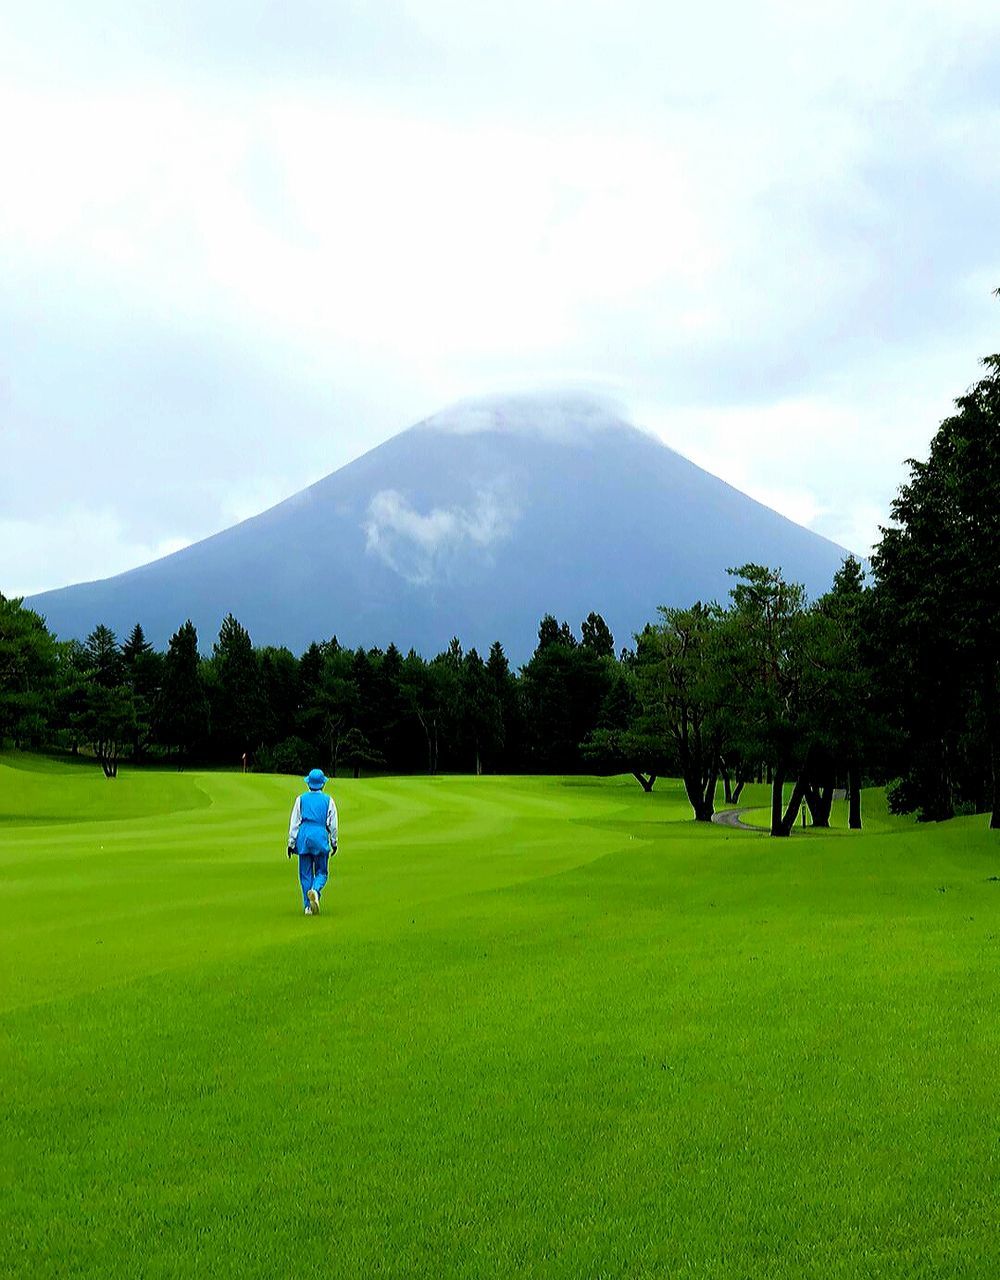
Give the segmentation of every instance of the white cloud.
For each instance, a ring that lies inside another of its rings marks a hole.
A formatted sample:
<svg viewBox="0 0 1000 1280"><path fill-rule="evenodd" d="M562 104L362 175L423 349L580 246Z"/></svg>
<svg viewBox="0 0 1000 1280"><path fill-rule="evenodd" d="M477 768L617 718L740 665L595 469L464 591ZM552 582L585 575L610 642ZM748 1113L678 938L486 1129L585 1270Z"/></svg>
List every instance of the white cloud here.
<svg viewBox="0 0 1000 1280"><path fill-rule="evenodd" d="M189 543L185 539L170 537L146 544L130 539L113 511L92 510L79 506L49 515L44 521L0 519L0 592L9 597L28 596L68 581L91 581L107 577L178 551ZM53 582L53 564L58 564L59 578Z"/></svg>
<svg viewBox="0 0 1000 1280"><path fill-rule="evenodd" d="M818 532L864 559L869 559L873 549L880 539L880 527L890 524L888 509L873 503L861 501L842 512L822 512L811 525Z"/></svg>
<svg viewBox="0 0 1000 1280"><path fill-rule="evenodd" d="M505 394L471 397L450 406L433 415L421 424L421 428L462 435L490 432L538 437L560 442L575 442L599 432L615 428L628 421L628 412L624 405L609 397L579 390L537 391L527 394Z"/></svg>
<svg viewBox="0 0 1000 1280"><path fill-rule="evenodd" d="M457 553L470 548L485 550L508 537L517 519L516 509L494 492L479 492L472 508L435 508L424 514L416 510L402 494L392 489L377 492L370 502L364 526L367 552L376 556L413 585L426 585L448 570L449 563Z"/></svg>
<svg viewBox="0 0 1000 1280"><path fill-rule="evenodd" d="M677 411L653 416L653 422L662 440L707 470L780 513L866 558L878 536L878 526L887 522L889 502L905 476L902 459L912 427L922 411L906 397L901 405L898 421L883 412L861 412L855 405L806 397L759 405Z"/></svg>
<svg viewBox="0 0 1000 1280"><path fill-rule="evenodd" d="M222 506L223 517L225 525L242 522L267 510L291 496L295 490L295 481L286 475L276 478L263 475L254 482L235 488L225 495ZM299 485L303 484L303 478L299 476Z"/></svg>
<svg viewBox="0 0 1000 1280"><path fill-rule="evenodd" d="M157 88L46 92L15 84L0 91L0 112L22 123L0 141L0 161L16 198L0 206L0 242L22 263L63 271L75 287L109 290L180 318L213 315L247 339L268 334L280 345L318 354L336 341L364 351L395 346L409 361L528 343L550 349L573 339L579 306L618 304L665 278L696 285L712 259L681 149L639 134L551 128L533 134L400 117L325 92L218 99Z"/></svg>

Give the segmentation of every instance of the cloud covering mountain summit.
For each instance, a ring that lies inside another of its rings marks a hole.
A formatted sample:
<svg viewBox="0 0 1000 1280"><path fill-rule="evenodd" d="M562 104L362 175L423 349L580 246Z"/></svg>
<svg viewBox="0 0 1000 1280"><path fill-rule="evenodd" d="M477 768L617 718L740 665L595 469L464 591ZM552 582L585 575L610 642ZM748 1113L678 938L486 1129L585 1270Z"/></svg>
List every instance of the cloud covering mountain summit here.
<svg viewBox="0 0 1000 1280"><path fill-rule="evenodd" d="M623 406L613 399L582 391L545 392L483 396L461 400L437 413L418 425L417 430L443 431L459 435L494 433L574 443L598 433L626 426Z"/></svg>

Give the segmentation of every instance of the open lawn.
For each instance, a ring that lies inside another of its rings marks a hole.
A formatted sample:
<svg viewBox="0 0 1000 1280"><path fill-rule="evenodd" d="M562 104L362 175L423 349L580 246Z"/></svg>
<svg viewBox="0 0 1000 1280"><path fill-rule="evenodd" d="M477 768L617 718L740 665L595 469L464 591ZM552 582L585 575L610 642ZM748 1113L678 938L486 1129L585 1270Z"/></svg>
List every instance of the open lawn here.
<svg viewBox="0 0 1000 1280"><path fill-rule="evenodd" d="M108 783L96 768L8 756L0 766L0 1274L26 1276L758 1277L987 1277L1000 1274L997 1204L1000 1187L1000 837L979 817L926 828L889 818L869 796L867 832L798 832L788 841L691 823L679 785L660 782L648 797L631 780L460 778L335 781L343 836L320 918L305 918L283 843L296 778L132 770Z"/></svg>

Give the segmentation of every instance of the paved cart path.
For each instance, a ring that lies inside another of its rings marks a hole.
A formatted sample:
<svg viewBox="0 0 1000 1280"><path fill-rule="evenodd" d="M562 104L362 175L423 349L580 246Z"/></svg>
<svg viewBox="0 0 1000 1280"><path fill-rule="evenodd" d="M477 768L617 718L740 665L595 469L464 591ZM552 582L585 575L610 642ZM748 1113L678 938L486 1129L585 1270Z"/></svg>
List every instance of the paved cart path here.
<svg viewBox="0 0 1000 1280"><path fill-rule="evenodd" d="M710 820L717 825L754 832L758 834L767 834L767 831L763 828L745 823L742 819L742 815L751 811L751 808L732 809L715 812Z"/></svg>

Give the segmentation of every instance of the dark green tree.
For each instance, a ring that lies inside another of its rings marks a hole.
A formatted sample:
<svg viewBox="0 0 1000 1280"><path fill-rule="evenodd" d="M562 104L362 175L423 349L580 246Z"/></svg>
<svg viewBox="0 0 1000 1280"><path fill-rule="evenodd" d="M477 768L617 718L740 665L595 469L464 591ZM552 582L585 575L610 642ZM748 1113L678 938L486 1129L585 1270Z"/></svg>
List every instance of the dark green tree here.
<svg viewBox="0 0 1000 1280"><path fill-rule="evenodd" d="M331 776L337 776L340 744L351 729L358 726L361 720L361 695L359 687L359 672L364 687L371 687L367 675L369 660L364 650L359 650L357 655L338 646L324 653L320 685L314 704L318 712L323 758L328 761L327 770Z"/></svg>
<svg viewBox="0 0 1000 1280"><path fill-rule="evenodd" d="M581 626L581 642L583 646L590 649L601 657L614 657L614 638L603 617L595 612L590 612Z"/></svg>
<svg viewBox="0 0 1000 1280"><path fill-rule="evenodd" d="M461 714L465 738L473 770L477 776L483 772L483 760L495 761L503 739L502 709L492 680L483 661L473 647L464 657L461 673Z"/></svg>
<svg viewBox="0 0 1000 1280"><path fill-rule="evenodd" d="M570 648L576 647L577 642L573 633L567 622L559 623L553 614L545 614L540 623L538 633L538 642L536 652L543 650L554 643Z"/></svg>
<svg viewBox="0 0 1000 1280"><path fill-rule="evenodd" d="M90 746L101 765L106 778L117 778L120 758L124 748L135 740L137 725L137 712L131 691L125 683L109 687L95 679L90 682L83 710L78 719L78 729L84 741Z"/></svg>
<svg viewBox="0 0 1000 1280"><path fill-rule="evenodd" d="M720 698L730 708L728 748L736 750L743 759L770 761L772 772L771 836L788 836L802 803L808 778L806 759L812 742L815 722L807 695L809 656L816 647L811 641L809 616L803 586L785 581L779 570L749 563L730 571L737 581L731 592L732 604L719 631L719 644L716 650L716 675L721 685ZM784 783L796 779L789 802L784 804Z"/></svg>
<svg viewBox="0 0 1000 1280"><path fill-rule="evenodd" d="M82 641L74 639L57 643L57 671L54 704L54 717L57 728L54 741L60 745L68 745L73 755L78 754L83 738L81 727L83 715L86 709L90 682L90 658Z"/></svg>
<svg viewBox="0 0 1000 1280"><path fill-rule="evenodd" d="M722 753L725 744L726 704L724 685L718 678L717 637L722 613L718 606L698 603L687 609L660 607L661 623L646 628L637 638L635 674L638 701L641 713L640 726L648 738L671 743L696 821L711 821Z"/></svg>
<svg viewBox="0 0 1000 1280"><path fill-rule="evenodd" d="M495 745L495 755L489 764L492 771L513 772L521 767L522 749L524 734L524 717L517 677L512 670L502 645L498 640L491 646L485 666L490 688L497 705L499 720L499 732Z"/></svg>
<svg viewBox="0 0 1000 1280"><path fill-rule="evenodd" d="M212 662L213 685L209 688L212 701L212 738L216 754L235 765L245 753L250 756L263 739L265 728L260 664L249 634L232 614L227 614L221 625L218 638L213 647Z"/></svg>
<svg viewBox="0 0 1000 1280"><path fill-rule="evenodd" d="M191 621L187 620L170 639L163 666L163 679L154 712L154 731L157 740L166 747L175 749L181 762L190 760L196 749L207 740L209 729L209 707L198 649L197 631Z"/></svg>
<svg viewBox="0 0 1000 1280"><path fill-rule="evenodd" d="M927 819L950 817L959 803L990 811L990 827L1000 828L1000 554L1000 358L999 354L984 358L985 375L956 402L956 412L943 421L934 438L926 462L909 459L910 477L892 504L893 524L885 529L873 557L879 622L901 689L900 717L912 747L898 799Z"/></svg>
<svg viewBox="0 0 1000 1280"><path fill-rule="evenodd" d="M308 706L312 699L318 686L324 662L324 654L318 642L312 642L302 655L299 661L298 672L298 704L300 708Z"/></svg>
<svg viewBox="0 0 1000 1280"><path fill-rule="evenodd" d="M257 655L259 666L261 695L263 710L261 727L263 741L271 747L294 734L298 710L299 690L299 662L287 647L264 646Z"/></svg>
<svg viewBox="0 0 1000 1280"><path fill-rule="evenodd" d="M639 783L645 793L651 793L657 778L670 771L677 758L671 754L670 736L655 710L648 719L640 702L640 683L633 655L630 650L630 660L616 665L610 686L601 705L596 726L583 742L581 749L583 758L602 774L629 772Z"/></svg>
<svg viewBox="0 0 1000 1280"><path fill-rule="evenodd" d="M404 661L401 676L402 695L410 714L420 727L424 743L427 773L434 775L441 767L442 750L449 742L455 719L455 708L459 695L459 685L461 674L461 649L457 654L441 654L429 663L411 650Z"/></svg>
<svg viewBox="0 0 1000 1280"><path fill-rule="evenodd" d="M126 641L121 646L122 658L127 666L133 666L137 660L153 652L153 647L146 639L144 631L140 623L136 622Z"/></svg>
<svg viewBox="0 0 1000 1280"><path fill-rule="evenodd" d="M148 719L141 720L124 655L112 630L101 623L92 631L81 648L71 651L76 668L68 682L63 703L64 709L69 709L68 726L75 739L89 745L108 779L117 777L120 757L125 746L130 744L137 755L148 732Z"/></svg>
<svg viewBox="0 0 1000 1280"><path fill-rule="evenodd" d="M25 608L21 599L9 599L0 593L0 742L9 741L18 746L38 745L46 735L59 666L55 639L47 629L43 619L37 612Z"/></svg>
<svg viewBox="0 0 1000 1280"><path fill-rule="evenodd" d="M458 637L453 637L447 649L435 656L429 665L429 669L434 688L434 698L436 705L436 771L441 768L456 769L468 765L462 758L462 680L464 660L464 652Z"/></svg>
<svg viewBox="0 0 1000 1280"><path fill-rule="evenodd" d="M368 711L369 734L373 745L382 755L388 768L399 771L405 768L411 756L415 735L402 687L403 657L396 645L391 642L374 664L369 694L371 701Z"/></svg>
<svg viewBox="0 0 1000 1280"><path fill-rule="evenodd" d="M115 633L104 624L99 624L87 637L84 647L87 655L91 677L95 683L106 689L114 688L124 683L125 671L124 658Z"/></svg>
<svg viewBox="0 0 1000 1280"><path fill-rule="evenodd" d="M340 747L340 759L352 769L354 779L360 778L362 768L377 768L384 763L382 755L373 747L360 729L353 728L345 736Z"/></svg>
<svg viewBox="0 0 1000 1280"><path fill-rule="evenodd" d="M132 747L133 760L140 760L148 747L151 734L154 708L162 679L164 657L146 640L141 624L136 623L128 638L121 646L123 673L123 682L130 692L135 713Z"/></svg>
<svg viewBox="0 0 1000 1280"><path fill-rule="evenodd" d="M846 779L849 804L849 827L861 830L862 762L885 747L886 733L876 694L880 681L870 640L870 592L865 586L865 573L856 557L849 556L835 575L831 590L816 602L815 611L826 626L821 638L826 649L815 669L828 674L828 685L816 715L816 750L823 772L815 771L806 786L805 797L815 826L828 827L835 779L838 773Z"/></svg>
<svg viewBox="0 0 1000 1280"><path fill-rule="evenodd" d="M597 726L602 705L614 678L614 660L600 656L591 646L579 646L566 624L559 626L550 614L540 623L537 649L522 670L522 690L526 721L528 756L530 766L542 772L569 773L578 771L583 763L582 745Z"/></svg>

